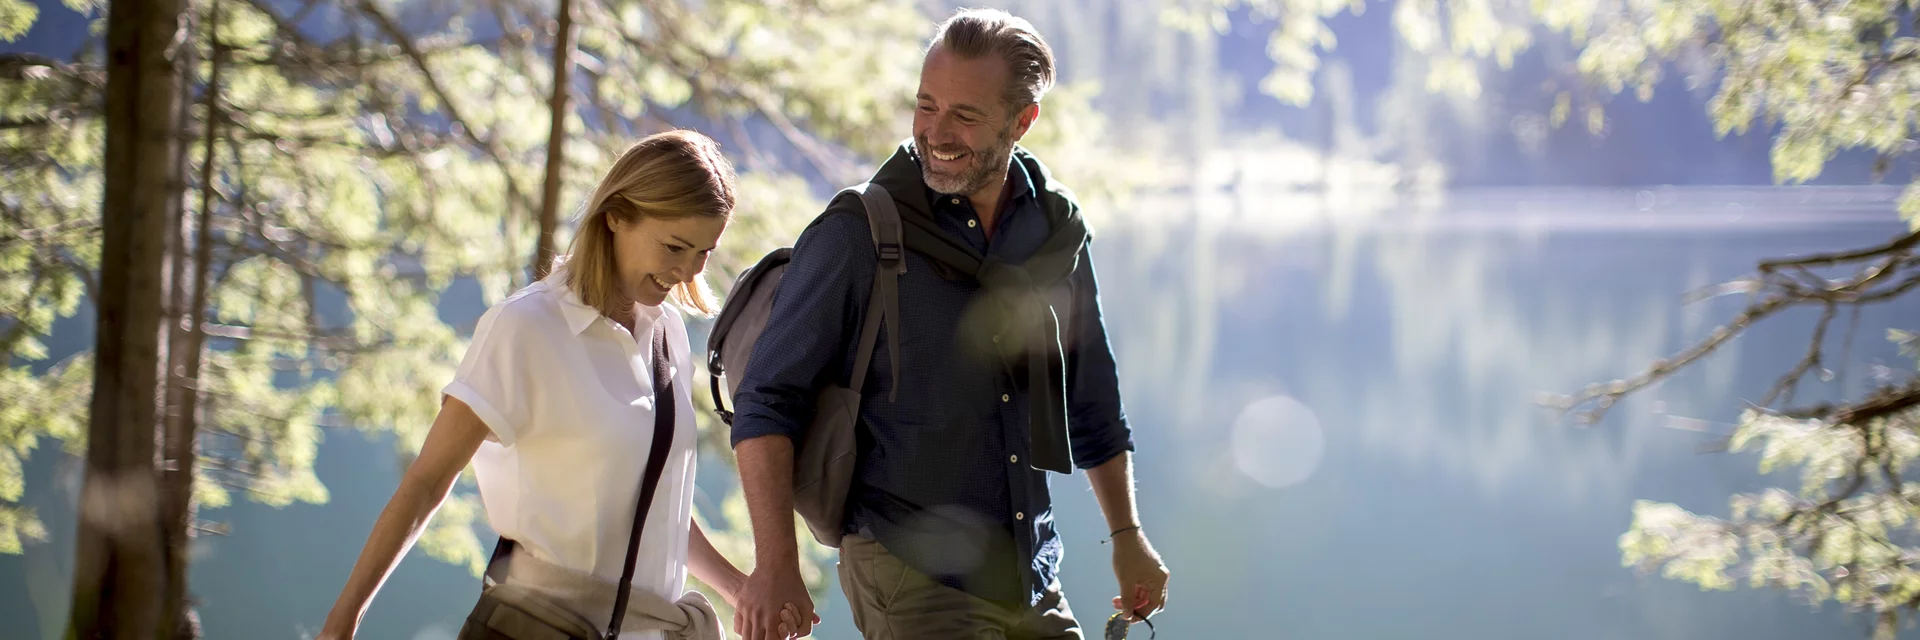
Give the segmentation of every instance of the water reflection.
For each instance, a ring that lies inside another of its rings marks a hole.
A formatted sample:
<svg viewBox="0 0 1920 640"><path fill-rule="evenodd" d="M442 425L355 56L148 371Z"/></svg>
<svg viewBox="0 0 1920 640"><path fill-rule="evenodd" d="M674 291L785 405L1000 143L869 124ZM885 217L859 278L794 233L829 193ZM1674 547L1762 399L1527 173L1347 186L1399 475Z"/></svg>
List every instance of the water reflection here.
<svg viewBox="0 0 1920 640"><path fill-rule="evenodd" d="M1185 195L1152 205L1163 211L1196 210L1196 215L1139 216L1106 231L1099 258L1132 418L1143 450L1141 492L1179 585L1169 626L1209 634L1243 634L1278 628L1288 637L1839 637L1853 634L1860 621L1806 610L1775 592L1704 593L1621 569L1614 539L1624 530L1633 498L1672 500L1707 512L1724 512L1727 495L1760 483L1750 457L1700 455L1740 409L1803 351L1811 317L1788 316L1619 408L1599 428L1574 428L1534 403L1538 393L1563 393L1632 373L1709 331L1743 302L1737 296L1681 306L1684 293L1744 274L1759 258L1881 241L1898 231L1891 189L1659 189L1610 192L1514 190L1464 192L1406 205L1385 189L1372 201L1329 206L1317 195ZM1863 315L1852 365L1863 370L1893 355L1880 336L1898 318L1920 318L1920 304L1908 301ZM1069 593L1112 590L1098 547L1070 537ZM1075 522L1098 522L1091 503L1062 507L1070 535ZM1248 431L1249 420L1301 415Z"/></svg>
<svg viewBox="0 0 1920 640"><path fill-rule="evenodd" d="M1743 274L1757 258L1881 239L1899 228L1890 211L1897 189L1694 190L1494 191L1451 195L1444 205L1427 202L1389 213L1392 198L1333 206L1309 196L1270 198L1266 209L1231 206L1227 215L1132 217L1101 250L1105 302L1120 328L1115 339L1130 399L1143 401L1159 428L1210 430L1232 422L1245 405L1295 386L1299 396L1345 409L1328 429L1352 434L1369 450L1410 463L1437 464L1490 490L1530 464L1550 460L1571 486L1629 471L1647 447L1642 427L1702 424L1696 416L1729 414L1728 400L1745 350L1792 347L1747 341L1635 400L1614 418L1625 440L1608 449L1539 450L1564 439L1539 433L1557 417L1534 405L1535 397L1631 374L1683 344L1701 338L1740 301L1735 299L1683 304L1684 294ZM1218 211L1217 202L1202 196L1193 208ZM1877 353L1883 345L1861 342L1856 347Z"/></svg>

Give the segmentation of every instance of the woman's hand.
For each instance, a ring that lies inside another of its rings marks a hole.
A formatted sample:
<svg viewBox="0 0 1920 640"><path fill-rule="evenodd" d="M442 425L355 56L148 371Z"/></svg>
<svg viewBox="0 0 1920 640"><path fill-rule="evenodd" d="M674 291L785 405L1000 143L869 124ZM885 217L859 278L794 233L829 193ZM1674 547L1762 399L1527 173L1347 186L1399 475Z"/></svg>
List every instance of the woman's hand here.
<svg viewBox="0 0 1920 640"><path fill-rule="evenodd" d="M792 638L796 636L799 628L800 612L796 605L788 602L781 611L781 623L778 628L782 638ZM820 620L818 616L814 615L810 626L819 624Z"/></svg>

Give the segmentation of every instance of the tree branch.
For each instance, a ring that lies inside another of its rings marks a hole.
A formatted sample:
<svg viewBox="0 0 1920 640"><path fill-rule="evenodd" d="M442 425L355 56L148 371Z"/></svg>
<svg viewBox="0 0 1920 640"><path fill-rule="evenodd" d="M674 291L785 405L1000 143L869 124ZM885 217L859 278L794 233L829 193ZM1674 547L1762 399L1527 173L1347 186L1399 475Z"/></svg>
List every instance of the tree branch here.
<svg viewBox="0 0 1920 640"><path fill-rule="evenodd" d="M1836 373L1836 387L1845 392L1847 375L1852 355L1852 347L1859 328L1863 306L1854 305L1850 316L1848 330L1843 339L1841 350L1841 362Z"/></svg>
<svg viewBox="0 0 1920 640"><path fill-rule="evenodd" d="M538 214L538 233L529 272L534 280L545 278L556 253L554 238L558 220L559 202L566 163L564 153L566 138L565 124L572 110L570 105L571 75L575 46L572 1L558 0L552 76L550 100L550 123L542 201Z"/></svg>
<svg viewBox="0 0 1920 640"><path fill-rule="evenodd" d="M600 21L613 27L622 40L646 56L667 64L694 84L714 86L728 96L741 101L764 118L824 177L835 182L850 180L853 173L853 164L836 157L825 144L801 129L765 96L736 80L721 84L715 82L715 78L733 79L739 76L726 58L698 50L690 44L685 48L701 59L696 64L681 60L670 51L653 42L646 41L626 30L623 25L602 6ZM655 10L652 4L646 4L655 24L668 41L687 42L686 38L679 35L677 23Z"/></svg>
<svg viewBox="0 0 1920 640"><path fill-rule="evenodd" d="M1594 408L1579 414L1578 421L1587 424L1597 423L1614 404L1625 396L1664 379L1709 354L1758 321L1791 307L1821 303L1826 308L1806 357L1770 391L1762 406L1770 406L1779 394L1790 392L1801 376L1819 363L1821 342L1838 305L1860 306L1888 301L1920 286L1920 259L1912 254L1920 244L1920 232L1912 232L1883 244L1856 250L1759 262L1759 275L1746 286L1762 297L1714 331L1708 337L1671 358L1658 361L1637 376L1590 386L1577 395L1552 397L1545 403L1567 413L1590 403ZM1796 277L1801 269L1858 263L1876 259L1875 263L1837 282L1821 279L1817 287ZM1916 271L1891 286L1875 288L1878 284L1910 268Z"/></svg>
<svg viewBox="0 0 1920 640"><path fill-rule="evenodd" d="M423 56L406 33L371 0L360 0L358 4L363 12L373 19L377 26L398 44L412 61L431 91L445 109L450 120L477 146L500 167L501 174L513 199L521 205L523 211L538 211L537 206L520 187L512 172L513 165L507 162L490 135L483 139L471 122L461 116L456 103L443 87Z"/></svg>
<svg viewBox="0 0 1920 640"><path fill-rule="evenodd" d="M79 80L94 88L104 88L105 78L104 69L97 65L63 62L40 54L20 52L0 53L0 79L19 81L31 79L42 79L55 75L68 77Z"/></svg>
<svg viewBox="0 0 1920 640"><path fill-rule="evenodd" d="M45 115L24 115L11 118L0 118L0 131L28 128L44 128L52 125L57 122L55 118Z"/></svg>
<svg viewBox="0 0 1920 640"><path fill-rule="evenodd" d="M1862 424L1877 418L1885 417L1908 410L1920 405L1920 380L1913 380L1903 387L1885 387L1880 392L1857 404L1832 411L1828 421L1834 424Z"/></svg>
<svg viewBox="0 0 1920 640"><path fill-rule="evenodd" d="M1798 364L1778 381L1761 402L1760 406L1772 406L1777 398L1790 402L1799 381L1813 368L1820 365L1825 336L1828 326L1839 311L1835 303L1828 302L1814 330L1807 353Z"/></svg>
<svg viewBox="0 0 1920 640"><path fill-rule="evenodd" d="M1920 245L1920 230L1894 239L1884 244L1853 250L1839 252L1818 254L1797 258L1768 260L1760 262L1758 269L1763 274L1769 274L1782 268L1792 266L1822 267L1860 261L1891 254L1901 253Z"/></svg>

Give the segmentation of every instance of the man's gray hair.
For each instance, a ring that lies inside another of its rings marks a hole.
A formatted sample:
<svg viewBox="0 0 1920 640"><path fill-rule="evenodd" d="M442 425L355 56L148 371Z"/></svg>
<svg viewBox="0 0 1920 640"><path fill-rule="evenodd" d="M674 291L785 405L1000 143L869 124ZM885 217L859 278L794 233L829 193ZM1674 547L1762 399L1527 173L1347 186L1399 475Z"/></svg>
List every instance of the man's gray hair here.
<svg viewBox="0 0 1920 640"><path fill-rule="evenodd" d="M1007 62L1011 77L1003 101L1011 113L1031 104L1037 103L1054 84L1055 62L1051 48L1029 21L997 9L968 9L957 13L940 26L927 48L927 52L943 46L950 52L968 59L977 59L991 55Z"/></svg>

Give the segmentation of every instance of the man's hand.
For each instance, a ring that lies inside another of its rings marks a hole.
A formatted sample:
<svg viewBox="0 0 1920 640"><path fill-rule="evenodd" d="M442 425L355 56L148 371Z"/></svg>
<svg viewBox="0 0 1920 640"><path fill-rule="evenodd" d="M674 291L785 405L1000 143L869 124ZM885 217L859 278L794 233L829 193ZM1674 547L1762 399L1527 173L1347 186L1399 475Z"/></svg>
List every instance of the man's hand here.
<svg viewBox="0 0 1920 640"><path fill-rule="evenodd" d="M744 640L786 640L791 637L804 637L810 635L813 624L818 622L813 603L798 570L797 563L781 563L781 566L757 567L747 580L738 595L734 624L736 629Z"/></svg>
<svg viewBox="0 0 1920 640"><path fill-rule="evenodd" d="M1113 599L1114 609L1126 612L1130 622L1138 622L1161 611L1167 602L1169 572L1141 530L1135 529L1119 535L1114 539L1113 564L1121 595Z"/></svg>

